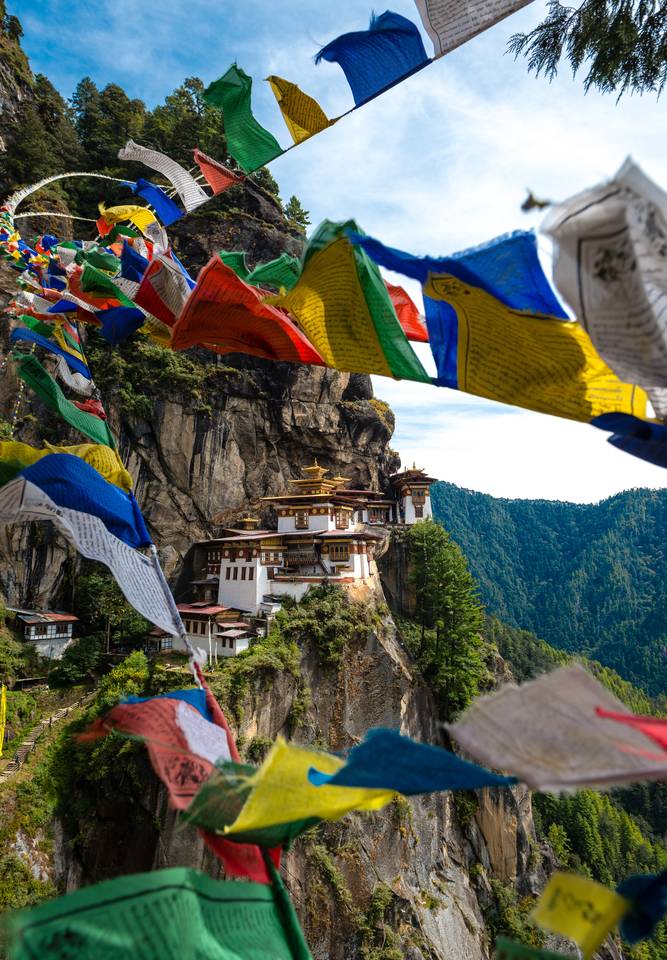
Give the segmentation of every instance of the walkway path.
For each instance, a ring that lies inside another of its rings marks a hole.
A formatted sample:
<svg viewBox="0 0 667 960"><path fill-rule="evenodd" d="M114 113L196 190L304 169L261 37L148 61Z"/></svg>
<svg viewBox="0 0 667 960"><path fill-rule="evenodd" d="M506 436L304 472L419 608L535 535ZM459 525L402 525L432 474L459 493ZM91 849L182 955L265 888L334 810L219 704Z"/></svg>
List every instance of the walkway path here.
<svg viewBox="0 0 667 960"><path fill-rule="evenodd" d="M19 746L13 758L0 771L0 784L5 782L18 772L43 735L51 728L53 724L67 717L73 709L82 705L92 699L93 694L88 694L58 711L49 717L45 718L31 730Z"/></svg>

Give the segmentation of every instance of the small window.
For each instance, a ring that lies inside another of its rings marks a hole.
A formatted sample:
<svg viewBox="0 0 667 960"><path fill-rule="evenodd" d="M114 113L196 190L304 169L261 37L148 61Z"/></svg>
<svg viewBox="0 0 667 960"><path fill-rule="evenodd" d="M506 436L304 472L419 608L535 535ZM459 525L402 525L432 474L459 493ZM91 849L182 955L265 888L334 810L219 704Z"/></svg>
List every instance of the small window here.
<svg viewBox="0 0 667 960"><path fill-rule="evenodd" d="M173 638L171 636L162 638L160 646L161 650L171 650L173 646Z"/></svg>
<svg viewBox="0 0 667 960"><path fill-rule="evenodd" d="M247 568L245 567L244 566L241 570L241 580L246 580L246 574Z"/></svg>
<svg viewBox="0 0 667 960"><path fill-rule="evenodd" d="M423 506L421 505L415 505L414 510L415 508L415 515L418 519L423 517Z"/></svg>
<svg viewBox="0 0 667 960"><path fill-rule="evenodd" d="M237 567L235 567L233 571L233 578L235 581L238 580L238 572L239 568Z"/></svg>
<svg viewBox="0 0 667 960"><path fill-rule="evenodd" d="M297 510L295 514L295 527L298 529L309 529L309 510Z"/></svg>
<svg viewBox="0 0 667 960"><path fill-rule="evenodd" d="M228 567L226 570L226 580L230 580L231 574L231 568Z"/></svg>
<svg viewBox="0 0 667 960"><path fill-rule="evenodd" d="M253 579L254 581L254 567L251 567L248 572L249 574L248 579L252 581Z"/></svg>

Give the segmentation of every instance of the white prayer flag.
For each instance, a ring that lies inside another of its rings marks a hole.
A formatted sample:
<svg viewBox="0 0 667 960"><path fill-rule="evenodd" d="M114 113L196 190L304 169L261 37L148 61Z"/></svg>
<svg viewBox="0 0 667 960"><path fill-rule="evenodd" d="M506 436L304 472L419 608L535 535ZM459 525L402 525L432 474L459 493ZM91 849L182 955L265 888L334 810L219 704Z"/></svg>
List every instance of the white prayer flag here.
<svg viewBox="0 0 667 960"><path fill-rule="evenodd" d="M456 48L528 4L533 0L415 0L420 15L425 28L433 42L436 58Z"/></svg>
<svg viewBox="0 0 667 960"><path fill-rule="evenodd" d="M187 171L179 164L167 156L157 151L148 149L137 144L130 139L126 145L119 151L118 156L120 160L137 161L160 173L170 181L179 195L185 207L189 212L208 200L209 196Z"/></svg>

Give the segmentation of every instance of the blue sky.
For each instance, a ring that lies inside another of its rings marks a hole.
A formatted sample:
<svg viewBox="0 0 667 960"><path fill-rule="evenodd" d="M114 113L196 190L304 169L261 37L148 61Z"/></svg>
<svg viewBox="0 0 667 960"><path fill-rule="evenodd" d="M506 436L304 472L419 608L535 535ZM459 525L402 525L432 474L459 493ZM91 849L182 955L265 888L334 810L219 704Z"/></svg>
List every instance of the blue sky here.
<svg viewBox="0 0 667 960"><path fill-rule="evenodd" d="M565 67L553 84L528 74L524 63L506 55L506 41L513 32L529 29L543 17L545 5L539 0L270 165L285 198L297 194L316 225L319 220L355 217L365 230L388 243L416 253L447 254L516 228L537 227L539 214L523 215L519 208L527 187L553 199L561 199L613 174L630 153L660 185L667 185L665 103L652 96L615 98L585 91ZM211 82L235 59L255 80L254 105L257 116L286 146L290 141L264 76L275 73L300 84L334 117L352 105L352 97L337 65L312 62L318 48L341 33L366 27L372 6L352 0L273 0L173 0L161 5L111 0L37 0L29 5L9 2L8 7L21 18L25 33L23 44L35 72L44 72L67 97L81 77L88 74L100 85L114 81L152 107L190 74ZM438 477L496 495L594 501L631 486L666 486L664 472L613 450L595 428L494 404L447 390L375 378L376 395L390 401L398 420L393 443L406 463L415 460ZM392 0L391 8L419 23L414 0ZM546 269L549 264L549 244L539 240ZM420 291L405 283L417 300Z"/></svg>

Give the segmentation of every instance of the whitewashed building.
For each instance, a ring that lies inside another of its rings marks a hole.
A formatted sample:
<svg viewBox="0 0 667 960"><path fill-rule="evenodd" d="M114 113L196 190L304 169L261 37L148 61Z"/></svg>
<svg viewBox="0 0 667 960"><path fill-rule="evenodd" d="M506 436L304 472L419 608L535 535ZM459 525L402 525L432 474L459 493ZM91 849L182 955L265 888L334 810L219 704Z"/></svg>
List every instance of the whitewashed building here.
<svg viewBox="0 0 667 960"><path fill-rule="evenodd" d="M79 618L71 614L51 611L37 611L15 608L6 608L7 620L23 633L23 639L31 644L38 655L51 660L59 660L73 641L73 632L74 624L79 622Z"/></svg>

